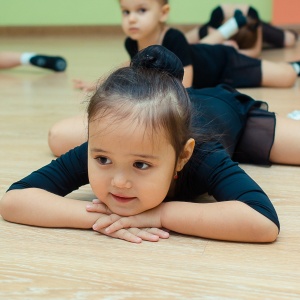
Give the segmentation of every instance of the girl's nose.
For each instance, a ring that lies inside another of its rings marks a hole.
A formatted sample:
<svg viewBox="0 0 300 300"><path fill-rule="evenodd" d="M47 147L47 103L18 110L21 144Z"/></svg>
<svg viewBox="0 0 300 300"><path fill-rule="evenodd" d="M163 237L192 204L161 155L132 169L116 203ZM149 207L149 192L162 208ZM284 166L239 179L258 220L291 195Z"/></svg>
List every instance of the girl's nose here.
<svg viewBox="0 0 300 300"><path fill-rule="evenodd" d="M125 174L118 173L120 174L116 174L112 179L112 183L111 181L112 186L114 186L118 188L124 188L128 189L132 187L131 183L126 176L123 175Z"/></svg>
<svg viewBox="0 0 300 300"><path fill-rule="evenodd" d="M131 23L136 21L136 17L135 13L130 13L128 17L129 21L130 23L131 21Z"/></svg>

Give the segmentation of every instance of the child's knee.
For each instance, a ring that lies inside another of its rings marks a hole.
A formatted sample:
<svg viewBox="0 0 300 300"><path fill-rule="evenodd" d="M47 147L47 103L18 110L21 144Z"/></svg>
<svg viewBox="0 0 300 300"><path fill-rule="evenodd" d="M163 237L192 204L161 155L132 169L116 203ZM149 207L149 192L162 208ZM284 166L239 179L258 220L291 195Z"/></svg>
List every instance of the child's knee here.
<svg viewBox="0 0 300 300"><path fill-rule="evenodd" d="M293 74L288 74L284 79L283 78L281 82L278 86L278 87L287 88L293 87L295 83L297 76Z"/></svg>
<svg viewBox="0 0 300 300"><path fill-rule="evenodd" d="M295 46L297 41L297 37L298 37L296 33L288 31L286 33L285 31L284 40L284 46L287 47L293 47Z"/></svg>
<svg viewBox="0 0 300 300"><path fill-rule="evenodd" d="M290 64L286 64L282 69L280 73L279 84L278 88L279 87L290 87L294 86L295 83L297 78L297 74L294 69Z"/></svg>
<svg viewBox="0 0 300 300"><path fill-rule="evenodd" d="M63 148L64 142L63 142L65 137L64 136L63 132L61 130L60 126L59 126L56 124L49 129L48 136L48 144L51 151L54 155L58 157L62 155L64 152Z"/></svg>
<svg viewBox="0 0 300 300"><path fill-rule="evenodd" d="M297 78L297 74L296 74L293 69L291 73L291 71L287 72L286 77L286 85L287 87L291 87L294 86L295 83Z"/></svg>

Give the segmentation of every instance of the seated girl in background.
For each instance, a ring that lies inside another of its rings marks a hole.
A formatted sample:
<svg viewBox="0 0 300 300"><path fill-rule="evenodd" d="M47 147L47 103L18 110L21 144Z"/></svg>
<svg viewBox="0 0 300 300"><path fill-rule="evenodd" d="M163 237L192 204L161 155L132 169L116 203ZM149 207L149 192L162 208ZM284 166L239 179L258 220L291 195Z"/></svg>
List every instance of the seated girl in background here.
<svg viewBox="0 0 300 300"><path fill-rule="evenodd" d="M59 56L52 56L33 53L25 52L18 52L9 51L5 52L0 52L0 69L8 69L16 67L23 65L30 65L38 67L52 70L56 72L62 72L66 69L67 65L66 61L63 57Z"/></svg>
<svg viewBox="0 0 300 300"><path fill-rule="evenodd" d="M221 83L225 83L234 87L257 86L286 86L293 83L296 78L296 73L291 64L285 63L275 63L251 58L241 54L231 47L220 45L207 45L203 44L189 45L182 33L177 30L166 27L165 22L168 16L170 8L166 0L120 0L121 9L123 14L122 25L124 31L129 37L125 40L126 49L132 58L139 50L153 44L161 44L177 55L183 64L184 68L184 75L183 82L184 86L193 86L193 88L214 87ZM49 132L49 145L54 155L58 156L87 140L86 116L80 115L60 121L52 126ZM286 145L291 145L295 141L295 155L290 154L284 157L284 150L275 157L273 163L300 164L299 137L293 136L299 132L299 125L292 120L277 117L278 133L283 131L280 141L287 137ZM82 82L78 82L80 88L90 86L93 91L95 87ZM233 98L229 95L224 93L222 97L229 97L228 103ZM218 94L218 89L211 92ZM300 67L296 62L295 67ZM288 138L290 133L292 137Z"/></svg>
<svg viewBox="0 0 300 300"><path fill-rule="evenodd" d="M266 46L276 48L292 47L295 46L298 39L298 35L295 31L289 30L284 30L267 23L260 20L259 15L256 9L246 4L222 4L214 9L211 14L210 21L202 26L198 26L185 34L186 37L189 43L206 43L213 44L227 42L227 41L234 42L239 52L252 57L258 57L261 53L262 48ZM246 19L244 22L242 17L238 16L241 26L234 31L233 31L235 24L229 24L222 29L221 26L238 13L236 12L241 12ZM219 31L223 34L214 34Z"/></svg>
<svg viewBox="0 0 300 300"><path fill-rule="evenodd" d="M278 217L272 203L263 191L229 156L234 153L246 159L267 163L278 149L277 132L273 143L275 119L273 114L260 108L264 103L255 101L249 97L238 93L230 87L223 86L213 89L203 89L199 97L199 91L190 89L188 95L182 83L184 71L180 60L165 48L157 45L146 48L133 58L130 66L116 70L103 82L91 98L88 107L88 141L11 186L0 202L0 213L5 220L16 223L47 227L89 228L109 236L137 243L143 240L154 241L170 236L162 228L184 234L213 239L246 242L272 242L277 238L279 227ZM88 205L83 201L63 197L89 182L97 199ZM260 134L250 135L246 141L253 147L263 149L263 153L249 150L249 146L242 141L249 110L253 116L252 128L262 121L265 125ZM199 196L207 192L217 200L212 203L198 203ZM216 106L222 113L213 119L215 101L221 102Z"/></svg>
<svg viewBox="0 0 300 300"><path fill-rule="evenodd" d="M131 59L138 51L155 44L164 46L178 56L182 62L185 70L183 82L185 87L202 88L215 86L218 84L224 83L236 88L249 87L289 87L293 86L300 71L300 63L277 63L253 58L239 53L232 47L221 45L195 44L189 44L183 34L178 30L167 27L165 23L169 15L170 7L167 0L119 0L122 13L122 26L124 33L128 36L125 42L125 47ZM95 87L80 80L75 82L75 87L86 89L94 89Z"/></svg>

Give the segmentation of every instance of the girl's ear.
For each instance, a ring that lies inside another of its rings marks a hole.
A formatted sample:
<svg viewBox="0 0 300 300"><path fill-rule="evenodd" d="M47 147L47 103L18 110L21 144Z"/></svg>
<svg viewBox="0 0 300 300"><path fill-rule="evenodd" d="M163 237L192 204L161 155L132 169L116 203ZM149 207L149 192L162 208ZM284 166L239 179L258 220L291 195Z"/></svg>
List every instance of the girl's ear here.
<svg viewBox="0 0 300 300"><path fill-rule="evenodd" d="M160 20L160 22L165 23L167 20L169 15L170 9L170 5L168 4L166 4L162 6L162 12Z"/></svg>
<svg viewBox="0 0 300 300"><path fill-rule="evenodd" d="M191 138L186 142L186 143L183 150L180 155L177 162L176 169L177 172L181 171L186 163L188 162L192 155L194 150L195 144L195 140Z"/></svg>

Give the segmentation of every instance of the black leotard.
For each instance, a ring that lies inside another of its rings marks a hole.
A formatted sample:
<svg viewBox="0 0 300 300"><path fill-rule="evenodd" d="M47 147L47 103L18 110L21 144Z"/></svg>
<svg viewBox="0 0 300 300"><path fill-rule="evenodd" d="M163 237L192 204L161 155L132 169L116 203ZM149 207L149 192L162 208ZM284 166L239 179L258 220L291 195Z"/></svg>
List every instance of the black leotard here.
<svg viewBox="0 0 300 300"><path fill-rule="evenodd" d="M218 137L207 142L197 143L195 150L190 160L179 174L177 181L174 198L168 200L195 201L201 194L208 193L218 201L237 200L245 203L271 220L279 227L279 221L275 210L270 200L263 191L230 157L243 131L247 118L247 112L256 106L260 107L261 103L226 86L218 86L217 88L198 90L189 89L190 97L198 116L194 118L194 125L206 132L212 128L213 132L218 132ZM12 185L8 190L29 188L33 187L43 189L58 195L64 196L89 182L88 177L87 158L88 144L84 143L47 165ZM213 103L220 109L215 112Z"/></svg>
<svg viewBox="0 0 300 300"><path fill-rule="evenodd" d="M261 67L261 61L257 59L246 56L237 52L233 47L220 45L194 44L190 45L183 34L178 30L170 28L166 33L163 39L162 45L178 56L184 67L192 64L194 73L192 86L195 88L213 87L219 84L224 83L236 88L239 87L257 87L261 85L262 76ZM127 38L125 41L125 47L131 58L138 52L138 46L137 41Z"/></svg>

